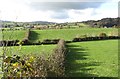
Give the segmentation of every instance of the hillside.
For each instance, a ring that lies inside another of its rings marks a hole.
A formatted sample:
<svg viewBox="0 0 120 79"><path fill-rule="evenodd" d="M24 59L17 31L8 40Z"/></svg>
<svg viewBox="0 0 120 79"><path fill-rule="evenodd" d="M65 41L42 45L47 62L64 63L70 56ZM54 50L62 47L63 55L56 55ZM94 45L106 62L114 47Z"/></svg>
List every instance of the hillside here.
<svg viewBox="0 0 120 79"><path fill-rule="evenodd" d="M93 27L111 27L115 26L116 27L120 27L120 17L116 18L104 18L100 20L94 21L96 20L83 21L84 22L81 22L89 25Z"/></svg>

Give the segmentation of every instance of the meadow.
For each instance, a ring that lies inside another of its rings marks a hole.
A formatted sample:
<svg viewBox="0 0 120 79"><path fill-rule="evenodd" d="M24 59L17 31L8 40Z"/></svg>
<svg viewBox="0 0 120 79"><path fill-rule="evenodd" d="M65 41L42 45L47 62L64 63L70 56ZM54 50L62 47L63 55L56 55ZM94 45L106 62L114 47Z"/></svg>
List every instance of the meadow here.
<svg viewBox="0 0 120 79"><path fill-rule="evenodd" d="M32 42L43 41L45 39L63 39L67 41L69 41L76 37L80 37L81 35L94 36L99 36L99 34L103 32L107 34L107 35L111 35L112 33L116 33L117 34L118 33L118 29L110 28L107 29L103 28L78 28L80 29L76 28L78 29L55 29L41 30L32 30L30 37L30 39Z"/></svg>
<svg viewBox="0 0 120 79"><path fill-rule="evenodd" d="M11 30L9 31L3 31L2 35L5 36L1 39L6 40L22 40L25 36L26 30Z"/></svg>
<svg viewBox="0 0 120 79"><path fill-rule="evenodd" d="M68 50L66 58L66 71L65 71L67 76L76 77L117 77L118 75L118 40L100 40L102 41L77 42L67 43L67 48ZM29 39L31 42L35 42L42 41L46 39L63 39L67 41L71 41L73 38L77 37L81 37L82 35L93 36L99 36L100 33L105 33L108 35L117 35L118 33L118 29L114 28L76 28L72 29L71 28L67 29L55 29L37 30L32 30L31 28ZM53 53L53 49L56 48L57 45L53 44L49 45L32 45L14 46L8 46L6 56L16 55L14 54L22 56L27 55L40 55L45 54L46 57L52 53ZM5 40L22 40L25 38L26 30L15 30L13 31L3 31L4 39ZM1 46L0 48L1 50Z"/></svg>
<svg viewBox="0 0 120 79"><path fill-rule="evenodd" d="M24 56L25 55L38 55L45 54L46 56L52 53L54 48L57 46L55 45L29 45L25 46L15 46L9 47L11 46L7 47L8 52L7 53L6 52L7 56L16 55Z"/></svg>
<svg viewBox="0 0 120 79"><path fill-rule="evenodd" d="M67 44L69 51L66 58L67 64L66 74L69 76L76 77L117 77L118 75L118 40L108 40L104 41L99 41L83 42L79 42Z"/></svg>

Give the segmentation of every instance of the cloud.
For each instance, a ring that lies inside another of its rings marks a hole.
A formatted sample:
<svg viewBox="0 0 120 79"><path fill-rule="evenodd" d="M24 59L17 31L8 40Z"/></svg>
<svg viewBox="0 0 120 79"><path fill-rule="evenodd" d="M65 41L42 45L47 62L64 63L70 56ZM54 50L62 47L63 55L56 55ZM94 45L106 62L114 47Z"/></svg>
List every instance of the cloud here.
<svg viewBox="0 0 120 79"><path fill-rule="evenodd" d="M30 3L31 2L105 2L108 1L106 2L117 1L119 0L25 0L25 1ZM21 1L22 0L20 0L20 1Z"/></svg>
<svg viewBox="0 0 120 79"><path fill-rule="evenodd" d="M56 19L65 19L69 18L68 12L64 10L60 11L61 12L57 11L59 12L53 12L50 16L51 18Z"/></svg>
<svg viewBox="0 0 120 79"><path fill-rule="evenodd" d="M77 10L89 8L96 8L100 7L100 5L104 2L32 2L34 3L30 3L29 6L34 9L37 10L44 10L42 11L50 10L54 11L63 10L68 10L73 9Z"/></svg>
<svg viewBox="0 0 120 79"><path fill-rule="evenodd" d="M0 3L0 19L3 20L7 20L23 22L27 21L47 21L60 22L64 22L81 21L93 19L99 19L107 17L114 17L118 16L118 10L117 1L119 0L48 0L22 0L24 1L18 0L10 0L12 1L6 0L1 0ZM17 16L17 21L16 19ZM113 2L110 2L111 1Z"/></svg>
<svg viewBox="0 0 120 79"><path fill-rule="evenodd" d="M65 19L69 18L69 14L68 16L69 12L68 14L69 10L73 10L71 9L76 10L83 10L89 8L96 8L100 7L103 3L104 2L33 2L28 5L35 11L40 11L38 10L45 11L52 11L53 12L50 17L54 19Z"/></svg>

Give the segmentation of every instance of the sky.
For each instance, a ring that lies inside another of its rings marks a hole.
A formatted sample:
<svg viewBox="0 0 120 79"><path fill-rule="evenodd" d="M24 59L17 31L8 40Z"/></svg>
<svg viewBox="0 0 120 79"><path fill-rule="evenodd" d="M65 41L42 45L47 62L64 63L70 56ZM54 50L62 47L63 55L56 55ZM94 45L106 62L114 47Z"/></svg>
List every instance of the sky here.
<svg viewBox="0 0 120 79"><path fill-rule="evenodd" d="M23 22L40 21L59 22L57 23L70 22L78 22L90 20L98 20L104 18L114 18L118 17L118 4L119 0L56 0L58 1L54 0L0 0L0 20Z"/></svg>

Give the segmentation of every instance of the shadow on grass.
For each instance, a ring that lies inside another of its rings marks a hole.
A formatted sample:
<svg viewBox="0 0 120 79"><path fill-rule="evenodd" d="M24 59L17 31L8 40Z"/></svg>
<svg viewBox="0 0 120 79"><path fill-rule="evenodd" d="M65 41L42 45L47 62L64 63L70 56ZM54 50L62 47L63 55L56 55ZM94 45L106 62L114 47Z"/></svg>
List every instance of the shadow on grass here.
<svg viewBox="0 0 120 79"><path fill-rule="evenodd" d="M34 41L36 41L38 38L39 34L34 31L31 31L30 33L29 40Z"/></svg>
<svg viewBox="0 0 120 79"><path fill-rule="evenodd" d="M66 75L69 77L98 77L98 75L96 74L92 74L88 71L94 70L95 69L91 67L94 66L99 66L100 64L100 62L85 62L83 61L88 60L88 61L90 60L86 58L89 56L86 51L88 49L85 49L79 46L75 45L67 45L68 49L68 52L66 58Z"/></svg>

